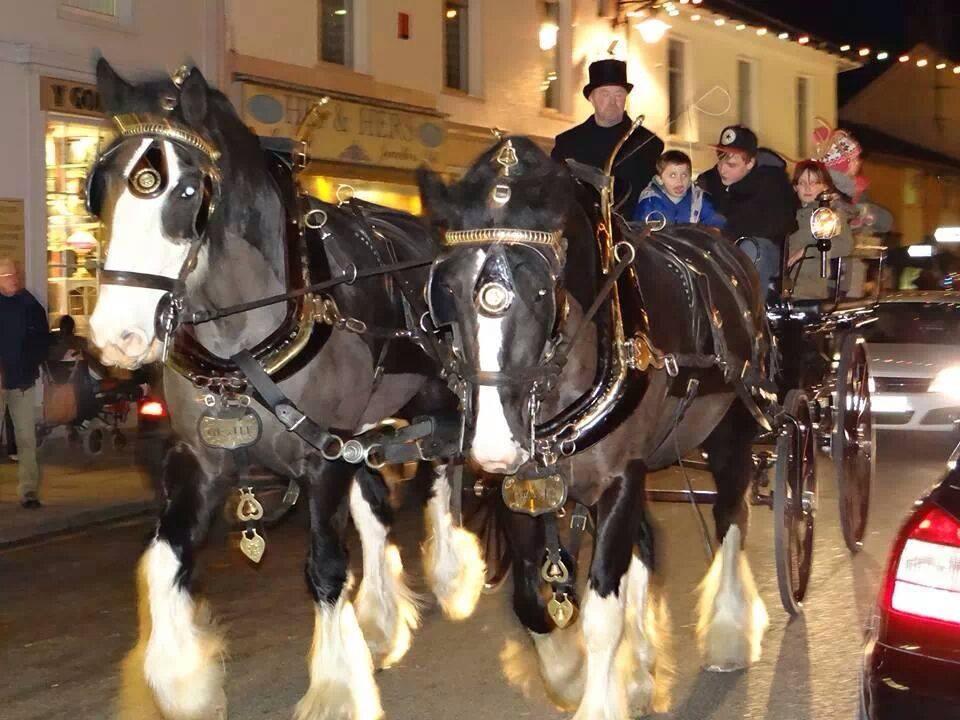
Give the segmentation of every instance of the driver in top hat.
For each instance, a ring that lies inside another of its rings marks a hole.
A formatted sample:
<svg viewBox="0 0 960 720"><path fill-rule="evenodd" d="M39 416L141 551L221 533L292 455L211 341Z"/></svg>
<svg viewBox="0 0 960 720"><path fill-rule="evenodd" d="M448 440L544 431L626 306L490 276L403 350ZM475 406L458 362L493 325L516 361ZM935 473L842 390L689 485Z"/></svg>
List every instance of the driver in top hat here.
<svg viewBox="0 0 960 720"><path fill-rule="evenodd" d="M583 123L557 136L551 157L561 163L568 158L603 169L615 147L632 125L632 120L625 112L626 98L634 86L627 81L626 62L614 59L603 59L589 65L589 82L583 89L583 94L594 107L594 114ZM656 173L656 163L664 149L664 142L655 135L641 126L620 150L614 164L615 188L614 193L617 207L629 217L638 200L639 195Z"/></svg>

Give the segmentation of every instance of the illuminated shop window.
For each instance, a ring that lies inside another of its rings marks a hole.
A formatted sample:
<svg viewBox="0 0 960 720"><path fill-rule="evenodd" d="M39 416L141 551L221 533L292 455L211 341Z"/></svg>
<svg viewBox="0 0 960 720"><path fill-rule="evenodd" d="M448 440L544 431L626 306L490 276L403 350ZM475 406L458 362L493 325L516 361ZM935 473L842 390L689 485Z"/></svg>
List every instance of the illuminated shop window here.
<svg viewBox="0 0 960 720"><path fill-rule="evenodd" d="M415 185L353 179L344 179L316 175L303 178L304 185L312 195L326 202L334 203L346 197L352 196L366 201L417 215L422 213L419 191Z"/></svg>
<svg viewBox="0 0 960 720"><path fill-rule="evenodd" d="M48 312L51 325L55 327L63 313L74 316L78 333L86 334L90 315L96 302L98 283L98 267L104 254L102 225L86 213L83 196L87 173L100 151L111 140L111 132L100 124L70 120L51 120L47 125L45 148L46 152L46 189L48 280Z"/></svg>

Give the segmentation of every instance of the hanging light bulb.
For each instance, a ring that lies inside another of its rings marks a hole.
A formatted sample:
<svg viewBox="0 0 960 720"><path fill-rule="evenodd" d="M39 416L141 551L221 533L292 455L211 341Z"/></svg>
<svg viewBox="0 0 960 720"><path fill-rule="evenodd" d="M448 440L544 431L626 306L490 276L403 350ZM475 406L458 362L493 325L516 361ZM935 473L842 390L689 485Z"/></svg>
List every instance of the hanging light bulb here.
<svg viewBox="0 0 960 720"><path fill-rule="evenodd" d="M881 52L877 54L876 59L881 61L884 60L888 59L889 55L887 52Z"/></svg>
<svg viewBox="0 0 960 720"><path fill-rule="evenodd" d="M868 48L863 48L858 51L858 53L861 57L865 57L869 55L870 53L870 49Z"/></svg>
<svg viewBox="0 0 960 720"><path fill-rule="evenodd" d="M917 66L923 68L921 67L926 67L928 64L928 60L926 59L922 59L917 61Z"/></svg>
<svg viewBox="0 0 960 720"><path fill-rule="evenodd" d="M638 30L645 43L654 44L661 40L670 26L655 15L654 15L633 26Z"/></svg>
<svg viewBox="0 0 960 720"><path fill-rule="evenodd" d="M850 44L845 44L840 47L840 51L843 52L848 52L851 48Z"/></svg>
<svg viewBox="0 0 960 720"><path fill-rule="evenodd" d="M789 33L785 32L782 32L778 35L778 39L783 40L785 40L789 38Z"/></svg>
<svg viewBox="0 0 960 720"><path fill-rule="evenodd" d="M810 42L810 38L807 36L801 36L798 40L799 45L800 44L807 44Z"/></svg>
<svg viewBox="0 0 960 720"><path fill-rule="evenodd" d="M539 45L541 50L548 51L556 47L557 43L559 28L557 24L550 22L545 22L540 26L539 35Z"/></svg>
<svg viewBox="0 0 960 720"><path fill-rule="evenodd" d="M909 55L901 55L898 59L900 63L905 63L909 61L910 59Z"/></svg>
<svg viewBox="0 0 960 720"><path fill-rule="evenodd" d="M946 68L947 67L946 63L940 63L936 65L936 69L938 70L942 70Z"/></svg>
<svg viewBox="0 0 960 720"><path fill-rule="evenodd" d="M758 36L762 36L766 35L768 31L767 28L762 27L757 29L756 33Z"/></svg>

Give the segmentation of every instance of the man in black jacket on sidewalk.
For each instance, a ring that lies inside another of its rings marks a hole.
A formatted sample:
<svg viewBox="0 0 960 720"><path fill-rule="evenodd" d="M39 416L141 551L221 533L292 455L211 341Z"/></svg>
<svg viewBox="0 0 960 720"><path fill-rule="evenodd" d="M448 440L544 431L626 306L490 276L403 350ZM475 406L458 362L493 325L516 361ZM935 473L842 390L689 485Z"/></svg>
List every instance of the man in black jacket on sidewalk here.
<svg viewBox="0 0 960 720"><path fill-rule="evenodd" d="M38 496L40 481L40 474L37 459L36 420L36 385L41 363L46 359L49 343L49 332L46 313L34 296L20 286L16 264L11 259L0 257L0 377L0 418L4 413L4 408L9 408L16 435L18 451L18 490L23 508L33 509L41 507Z"/></svg>
<svg viewBox="0 0 960 720"><path fill-rule="evenodd" d="M626 97L634 86L627 81L626 63L612 58L593 62L589 68L590 81L583 89L583 94L594 107L595 113L583 123L557 136L551 157L560 163L569 158L598 168L603 169L617 144L629 130L633 121L625 113ZM614 166L615 185L614 192L616 206L626 217L631 218L640 193L648 184L656 172L656 163L664 148L663 140L641 126L618 153Z"/></svg>
<svg viewBox="0 0 960 720"><path fill-rule="evenodd" d="M719 144L715 146L718 157L718 165L698 177L698 185L711 195L715 209L727 219L725 231L737 238L749 238L739 244L742 249L749 254L757 267L762 287L767 290L780 274L782 251L786 238L796 230L797 199L786 173L786 163L772 151L759 148L757 137L752 130L743 126L729 126L722 131Z"/></svg>

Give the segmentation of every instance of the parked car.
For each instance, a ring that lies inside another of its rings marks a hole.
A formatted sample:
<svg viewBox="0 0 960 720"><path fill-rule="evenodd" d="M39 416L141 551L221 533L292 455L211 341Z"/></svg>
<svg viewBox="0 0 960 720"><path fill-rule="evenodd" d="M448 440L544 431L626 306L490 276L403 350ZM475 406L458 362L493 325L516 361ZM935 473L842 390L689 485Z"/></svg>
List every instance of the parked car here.
<svg viewBox="0 0 960 720"><path fill-rule="evenodd" d="M877 310L877 320L864 329L871 357L872 409L875 428L926 431L952 431L960 418L960 291L903 291L883 297Z"/></svg>
<svg viewBox="0 0 960 720"><path fill-rule="evenodd" d="M939 720L960 718L960 555L960 472L954 465L942 483L918 501L894 542L876 610L871 620L864 655L861 689L861 717L865 720Z"/></svg>

